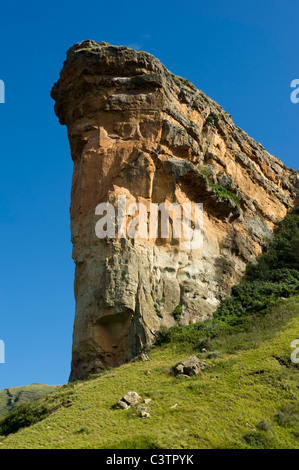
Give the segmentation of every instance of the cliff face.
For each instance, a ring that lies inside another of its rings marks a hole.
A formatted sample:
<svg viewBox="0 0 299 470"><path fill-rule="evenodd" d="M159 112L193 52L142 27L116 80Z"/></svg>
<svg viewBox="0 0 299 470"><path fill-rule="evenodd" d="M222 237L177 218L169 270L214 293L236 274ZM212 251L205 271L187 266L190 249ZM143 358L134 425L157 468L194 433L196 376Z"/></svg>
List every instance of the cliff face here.
<svg viewBox="0 0 299 470"><path fill-rule="evenodd" d="M155 58L148 53L86 40L69 50L59 79L52 91L56 112L61 124L66 124L74 166L71 196L71 227L74 259L76 264L75 283L76 311L74 330L71 380L80 379L111 366L119 365L138 354L146 343L152 343L161 326L171 326L177 321L184 324L200 321L212 315L221 300L230 293L230 288L241 279L247 262L253 260L261 251L274 226L294 204L296 175L234 124L230 116L218 105L186 80L173 75ZM173 237L153 239L111 238L98 239L95 228L99 218L95 210L98 203L109 202L116 208L119 195L126 196L128 203L138 202L145 205L149 213L151 203L203 203L203 245L198 249L192 249ZM172 315L177 306L178 315Z"/></svg>

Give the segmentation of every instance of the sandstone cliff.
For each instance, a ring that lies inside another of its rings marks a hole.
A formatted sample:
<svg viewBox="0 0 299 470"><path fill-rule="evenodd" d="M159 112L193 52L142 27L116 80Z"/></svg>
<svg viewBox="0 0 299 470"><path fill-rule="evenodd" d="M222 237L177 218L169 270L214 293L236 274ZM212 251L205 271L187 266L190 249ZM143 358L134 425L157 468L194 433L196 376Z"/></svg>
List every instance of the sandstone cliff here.
<svg viewBox="0 0 299 470"><path fill-rule="evenodd" d="M74 329L71 380L80 379L111 366L119 365L137 355L145 344L152 343L162 325L171 326L177 321L184 324L200 321L212 315L219 303L242 277L247 262L253 260L261 251L274 226L294 204L297 176L233 123L232 119L223 109L187 80L173 75L152 55L122 47L116 47L103 42L84 41L69 50L59 79L52 91L56 112L61 124L66 124L74 167L71 196L71 227L74 259L76 264L75 283L76 312ZM106 201L117 205L118 195L125 195L128 201L143 203L148 209L151 203L203 203L203 246L198 250L190 250L177 239L135 240L128 238L98 238L94 229L99 218L94 211L98 204Z"/></svg>

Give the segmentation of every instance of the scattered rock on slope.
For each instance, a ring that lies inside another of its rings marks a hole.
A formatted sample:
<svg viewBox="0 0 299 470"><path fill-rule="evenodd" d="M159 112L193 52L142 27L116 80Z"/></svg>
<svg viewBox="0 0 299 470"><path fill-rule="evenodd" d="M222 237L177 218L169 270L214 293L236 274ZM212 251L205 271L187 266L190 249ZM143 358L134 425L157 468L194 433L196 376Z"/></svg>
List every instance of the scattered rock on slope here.
<svg viewBox="0 0 299 470"><path fill-rule="evenodd" d="M133 406L135 405L141 401L141 398L138 393L133 391L134 392L128 392L124 395L122 399L117 402L116 407L116 408L121 409L127 409L131 407L129 406Z"/></svg>
<svg viewBox="0 0 299 470"><path fill-rule="evenodd" d="M207 367L210 367L205 362L201 361L195 356L190 356L187 360L182 363L178 364L175 368L175 374L178 375L186 375L188 376L197 375L203 370Z"/></svg>

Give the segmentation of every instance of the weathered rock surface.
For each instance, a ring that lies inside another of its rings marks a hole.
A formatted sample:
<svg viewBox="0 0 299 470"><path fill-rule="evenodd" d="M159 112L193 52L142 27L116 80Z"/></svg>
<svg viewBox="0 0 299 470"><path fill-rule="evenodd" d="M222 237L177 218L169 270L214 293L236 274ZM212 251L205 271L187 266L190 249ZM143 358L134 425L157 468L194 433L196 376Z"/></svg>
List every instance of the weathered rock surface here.
<svg viewBox="0 0 299 470"><path fill-rule="evenodd" d="M284 217L295 201L294 185L298 183L298 177L289 169L234 124L230 116L217 104L186 80L173 75L153 56L144 52L86 40L70 49L58 81L53 87L52 96L56 102L55 111L61 123L67 126L74 167L71 196L71 227L74 259L76 264L75 283L76 312L74 329L71 380L80 379L111 366L116 366L141 353L142 345L152 343L161 325L170 326L176 323L172 313L179 304L183 307L178 321L184 325L211 317L221 300L230 293L231 287L241 279L247 262L253 260L260 252L278 220ZM147 240L97 238L94 228L100 216L95 215L95 207L102 202L116 203L119 195L125 195L129 201L142 203L149 207L150 203L203 202L203 247L199 250L186 249L180 240L174 238Z"/></svg>
<svg viewBox="0 0 299 470"><path fill-rule="evenodd" d="M134 392L127 392L122 398L122 399L117 402L116 407L116 408L121 409L127 409L135 405L141 401L141 398L138 393L133 391Z"/></svg>
<svg viewBox="0 0 299 470"><path fill-rule="evenodd" d="M190 356L187 360L182 363L178 364L175 368L175 374L178 375L183 375L190 376L197 375L203 370L207 367L209 367L208 364L203 361L201 361L195 356Z"/></svg>
<svg viewBox="0 0 299 470"><path fill-rule="evenodd" d="M115 408L118 409L129 409L131 405L130 405L124 401L123 400L119 400L116 405Z"/></svg>

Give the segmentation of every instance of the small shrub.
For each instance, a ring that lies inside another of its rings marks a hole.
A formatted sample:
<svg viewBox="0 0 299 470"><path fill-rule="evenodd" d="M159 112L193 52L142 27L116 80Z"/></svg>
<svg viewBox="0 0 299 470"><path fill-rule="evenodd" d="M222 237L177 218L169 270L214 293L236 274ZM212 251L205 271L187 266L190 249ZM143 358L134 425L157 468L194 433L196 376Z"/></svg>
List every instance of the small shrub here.
<svg viewBox="0 0 299 470"><path fill-rule="evenodd" d="M264 419L261 419L257 426L259 430L267 432L268 431L271 429L271 426L269 422L263 418Z"/></svg>
<svg viewBox="0 0 299 470"><path fill-rule="evenodd" d="M261 449L269 449L273 448L273 444L266 434L259 432L254 432L244 435L244 439L249 446L250 448Z"/></svg>
<svg viewBox="0 0 299 470"><path fill-rule="evenodd" d="M202 349L204 349L208 350L210 347L210 342L209 338L204 338L199 340L197 346L200 351L202 351Z"/></svg>
<svg viewBox="0 0 299 470"><path fill-rule="evenodd" d="M207 353L207 359L215 359L220 357L222 355L217 351L210 351L212 352Z"/></svg>
<svg viewBox="0 0 299 470"><path fill-rule="evenodd" d="M276 413L275 418L276 421L279 426L287 428L294 428L299 431L299 408L296 406L286 406L281 409Z"/></svg>
<svg viewBox="0 0 299 470"><path fill-rule="evenodd" d="M232 193L222 186L212 183L210 184L218 196L222 199L228 198L234 201L237 206L239 207L240 204L238 199L236 195Z"/></svg>
<svg viewBox="0 0 299 470"><path fill-rule="evenodd" d="M0 435L6 436L12 433L15 433L21 429L28 427L42 420L48 416L50 412L48 408L45 405L32 403L24 403L14 410L7 416L0 421Z"/></svg>
<svg viewBox="0 0 299 470"><path fill-rule="evenodd" d="M151 350L152 349L150 344L146 343L145 342L142 346L141 351L142 353L146 353L145 354L150 352Z"/></svg>
<svg viewBox="0 0 299 470"><path fill-rule="evenodd" d="M197 166L200 173L207 178L209 178L211 175L211 171L206 167L202 165L198 164Z"/></svg>
<svg viewBox="0 0 299 470"><path fill-rule="evenodd" d="M177 76L178 80L183 83L187 85L191 84L189 83L191 82L187 79L186 78Z"/></svg>
<svg viewBox="0 0 299 470"><path fill-rule="evenodd" d="M154 306L156 314L160 317L162 317L161 311L160 310L157 304L154 305Z"/></svg>
<svg viewBox="0 0 299 470"><path fill-rule="evenodd" d="M206 120L204 124L204 127L209 126L213 126L217 123L219 119L217 115L218 114L211 112L213 113L210 113Z"/></svg>
<svg viewBox="0 0 299 470"><path fill-rule="evenodd" d="M172 333L171 329L166 327L163 324L157 334L155 343L157 346L161 346L162 344L171 342L171 339Z"/></svg>
<svg viewBox="0 0 299 470"><path fill-rule="evenodd" d="M181 304L177 305L177 306L172 313L173 316L176 321L179 321L180 318L183 310Z"/></svg>
<svg viewBox="0 0 299 470"><path fill-rule="evenodd" d="M83 427L81 428L77 431L75 432L78 434L90 434L90 430L86 428Z"/></svg>
<svg viewBox="0 0 299 470"><path fill-rule="evenodd" d="M229 191L224 187L220 185L216 184L211 181L210 180L211 172L208 168L200 164L197 166L200 172L205 178L208 182L210 186L221 199L229 198L229 199L233 200L239 208L240 204L237 196L231 192Z"/></svg>

